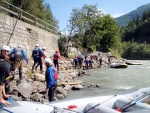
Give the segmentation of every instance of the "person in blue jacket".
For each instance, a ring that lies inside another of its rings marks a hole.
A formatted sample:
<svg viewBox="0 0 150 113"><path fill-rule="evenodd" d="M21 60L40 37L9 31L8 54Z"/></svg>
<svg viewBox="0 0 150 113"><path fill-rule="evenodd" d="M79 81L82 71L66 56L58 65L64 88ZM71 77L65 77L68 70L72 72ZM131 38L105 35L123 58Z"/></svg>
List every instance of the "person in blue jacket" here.
<svg viewBox="0 0 150 113"><path fill-rule="evenodd" d="M78 59L76 55L73 62L74 66L75 70L76 69L78 65Z"/></svg>
<svg viewBox="0 0 150 113"><path fill-rule="evenodd" d="M39 48L39 44L36 44L35 47L32 52L32 57L34 61L34 63L32 67L32 72L34 72L35 65L38 63L40 66L40 70L42 75L43 71L42 58L40 57L45 56L41 49Z"/></svg>
<svg viewBox="0 0 150 113"><path fill-rule="evenodd" d="M12 67L13 65L13 71L15 71L17 67L19 70L19 80L23 79L22 78L22 61L23 59L26 60L27 65L28 63L28 59L26 55L26 52L23 50L22 45L18 45L17 47L12 49L9 54L10 60L11 61L13 62ZM15 73L14 74L15 76Z"/></svg>
<svg viewBox="0 0 150 113"><path fill-rule="evenodd" d="M47 68L45 73L46 85L47 83L45 91L46 95L48 92L49 101L54 101L55 99L54 98L54 94L56 90L57 86L58 73L56 68L54 67L51 59L50 58L46 58L44 61L45 65Z"/></svg>
<svg viewBox="0 0 150 113"><path fill-rule="evenodd" d="M93 66L93 62L94 63L92 59L93 58L89 59L89 66L92 70Z"/></svg>

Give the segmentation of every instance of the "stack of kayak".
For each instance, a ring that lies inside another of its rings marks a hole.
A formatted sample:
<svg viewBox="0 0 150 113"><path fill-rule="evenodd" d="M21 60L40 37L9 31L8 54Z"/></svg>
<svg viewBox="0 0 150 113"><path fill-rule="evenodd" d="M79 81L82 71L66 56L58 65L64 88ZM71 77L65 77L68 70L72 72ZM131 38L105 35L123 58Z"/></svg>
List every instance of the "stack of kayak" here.
<svg viewBox="0 0 150 113"><path fill-rule="evenodd" d="M132 93L121 95L100 96L94 97L84 98L72 100L63 101L57 101L50 103L45 104L36 102L22 101L15 101L10 104L12 105L7 107L3 107L0 109L0 113L28 113L26 112L33 113L150 113L150 104L149 106L150 100L150 88L142 88L144 89L140 89L137 91Z"/></svg>

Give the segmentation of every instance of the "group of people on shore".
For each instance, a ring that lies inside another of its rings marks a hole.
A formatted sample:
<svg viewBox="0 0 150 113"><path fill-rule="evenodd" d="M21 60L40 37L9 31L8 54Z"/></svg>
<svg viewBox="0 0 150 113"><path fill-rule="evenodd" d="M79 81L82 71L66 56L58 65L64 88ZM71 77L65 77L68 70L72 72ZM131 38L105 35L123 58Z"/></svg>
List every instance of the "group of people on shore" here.
<svg viewBox="0 0 150 113"><path fill-rule="evenodd" d="M15 71L18 67L19 73L19 80L20 82L23 78L22 77L22 61L25 60L27 64L27 66L29 61L26 54L26 53L22 47L22 45L19 45L11 50L9 46L7 46L3 45L0 49L0 87L0 104L7 105L11 104L7 101L6 100L10 97L9 92L10 94L10 80L13 80L15 76ZM57 87L57 81L58 77L59 65L58 60L61 59L61 58L59 53L57 49L55 53L53 56L53 61L49 58L46 57L45 53L46 47L43 47L42 50L39 46L39 44L36 44L34 49L32 51L32 57L34 61L34 63L32 67L32 72L34 72L34 68L36 71L39 65L40 67L40 73L43 73L43 64L42 60L44 60L44 63L46 67L45 77L46 79L46 87L45 91L46 95L48 92L49 101L53 101L54 99L54 93ZM54 63L54 67L53 65Z"/></svg>
<svg viewBox="0 0 150 113"><path fill-rule="evenodd" d="M90 55L87 54L83 55L80 54L76 56L75 57L73 60L73 64L75 69L80 68L84 67L82 68L84 69L92 69L93 68L93 64L95 60L97 62L98 61L100 68L102 64L102 59L99 52L98 54L99 55L94 55L96 54L92 55L93 54Z"/></svg>

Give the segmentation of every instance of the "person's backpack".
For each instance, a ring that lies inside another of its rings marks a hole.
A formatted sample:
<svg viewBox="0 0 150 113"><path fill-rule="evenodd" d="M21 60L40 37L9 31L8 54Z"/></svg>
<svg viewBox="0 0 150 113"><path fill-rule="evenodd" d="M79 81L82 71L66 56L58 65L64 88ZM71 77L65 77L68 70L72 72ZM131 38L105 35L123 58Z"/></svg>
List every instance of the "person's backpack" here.
<svg viewBox="0 0 150 113"><path fill-rule="evenodd" d="M19 58L23 59L22 48L15 48L14 54L14 58Z"/></svg>
<svg viewBox="0 0 150 113"><path fill-rule="evenodd" d="M39 55L39 51L38 48L35 48L33 51L33 55L35 56Z"/></svg>
<svg viewBox="0 0 150 113"><path fill-rule="evenodd" d="M58 55L56 54L54 54L53 58L54 56L54 60L58 60Z"/></svg>

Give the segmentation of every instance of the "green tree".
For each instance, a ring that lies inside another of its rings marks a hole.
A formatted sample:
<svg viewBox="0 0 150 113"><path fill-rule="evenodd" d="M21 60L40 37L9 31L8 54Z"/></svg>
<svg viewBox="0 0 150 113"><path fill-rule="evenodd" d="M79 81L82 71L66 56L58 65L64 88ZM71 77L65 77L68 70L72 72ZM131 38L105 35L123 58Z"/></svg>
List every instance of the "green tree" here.
<svg viewBox="0 0 150 113"><path fill-rule="evenodd" d="M70 35L72 36L74 35L75 37L73 38L77 38L76 40L76 44L79 45L85 49L87 49L87 45L88 41L87 43L88 40L87 40L89 33L88 35L88 30L90 30L90 26L92 25L94 20L98 17L102 15L101 13L102 12L97 9L97 5L85 5L80 9L74 8L72 11L70 20L68 21L70 22L69 29Z"/></svg>
<svg viewBox="0 0 150 113"><path fill-rule="evenodd" d="M96 19L96 21L95 19L91 28L91 32L89 33L92 35L88 35L92 38L91 39L92 44L95 44L101 47L103 51L107 51L111 48L116 47L114 46L118 46L118 44L116 43L121 42L119 35L119 29L116 25L115 20L109 15L105 15L103 16L102 16Z"/></svg>
<svg viewBox="0 0 150 113"><path fill-rule="evenodd" d="M90 6L92 5L86 6L88 5L85 5L81 8L83 9L73 9L73 13L71 15L70 23L70 27L72 30L72 35L74 39L72 40L76 41L76 44L81 46L82 47L86 50L92 50L92 51L97 47L95 46L99 46L103 49L102 50L108 51L110 48L114 48L116 46L118 46L119 42L121 42L119 35L119 29L116 25L115 20L109 15L104 15L97 9L96 5Z"/></svg>

